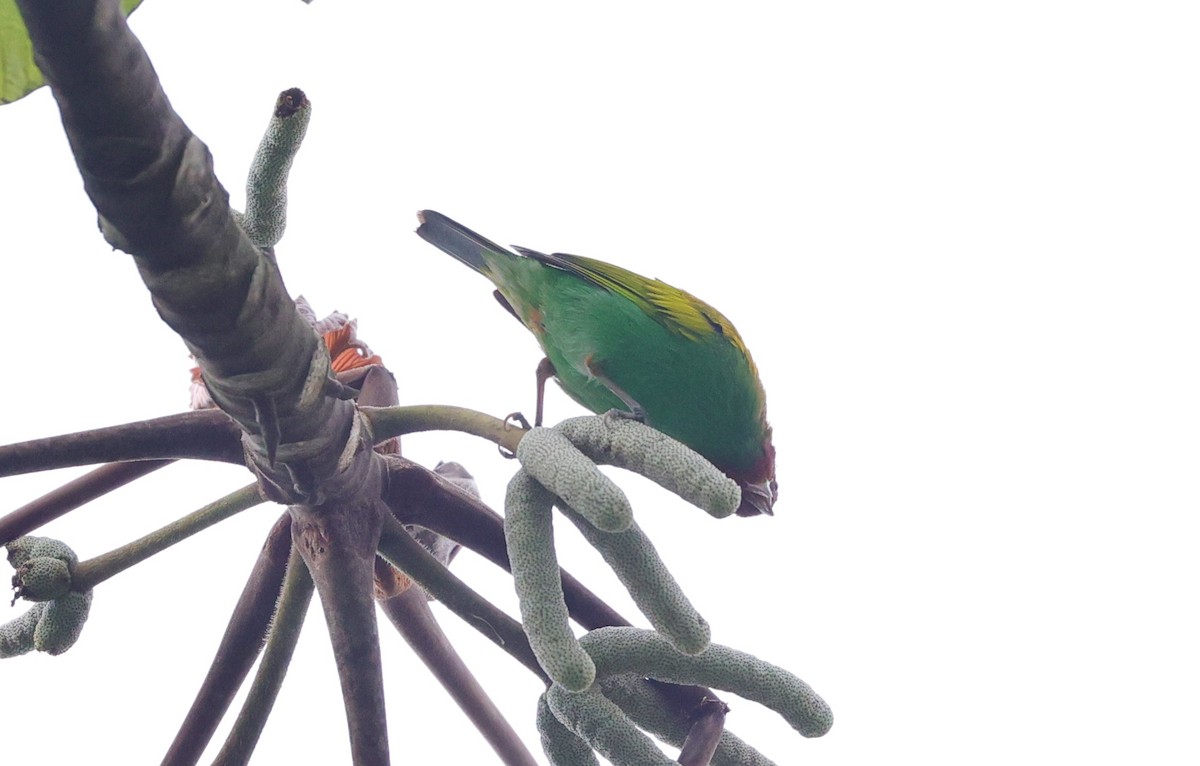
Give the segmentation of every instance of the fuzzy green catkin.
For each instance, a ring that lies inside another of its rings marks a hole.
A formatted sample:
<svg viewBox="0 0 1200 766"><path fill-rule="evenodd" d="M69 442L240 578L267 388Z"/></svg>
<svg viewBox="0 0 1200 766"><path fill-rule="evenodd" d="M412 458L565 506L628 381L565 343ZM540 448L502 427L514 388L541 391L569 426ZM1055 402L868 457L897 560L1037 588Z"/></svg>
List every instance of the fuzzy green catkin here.
<svg viewBox="0 0 1200 766"><path fill-rule="evenodd" d="M0 626L0 658L14 657L35 650L57 655L66 651L79 639L88 615L92 598L92 592L80 593L73 591L53 601L35 603L28 611L19 617Z"/></svg>
<svg viewBox="0 0 1200 766"><path fill-rule="evenodd" d="M653 626L679 650L687 654L695 654L702 651L708 646L711 635L710 626L691 604L673 576L662 561L652 543L635 522L624 532L614 533L600 532L593 528L572 509L559 503L560 510L573 522L590 544L595 547L629 592L634 601Z"/></svg>
<svg viewBox="0 0 1200 766"><path fill-rule="evenodd" d="M640 675L631 673L614 675L599 679L598 683L602 692L642 729L652 733L662 741L679 748L689 732L691 724L688 716L665 704L662 697L652 689ZM727 729L723 732L710 766L776 766L775 762L767 758Z"/></svg>
<svg viewBox="0 0 1200 766"><path fill-rule="evenodd" d="M272 117L255 154L247 180L246 210L244 214L235 214L235 218L254 244L264 248L274 246L282 237L286 227L287 178L296 154L304 138L311 113L311 104L300 89L292 88L280 94Z"/></svg>
<svg viewBox="0 0 1200 766"><path fill-rule="evenodd" d="M663 754L661 750L624 715L619 708L596 689L574 694L558 686L553 686L544 693L549 706L558 720L616 766L670 766L677 763Z"/></svg>
<svg viewBox="0 0 1200 766"><path fill-rule="evenodd" d="M634 518L628 499L612 480L599 471L595 463L574 446L571 441L553 428L535 427L523 436L517 448L516 454L524 469L552 493L562 499L598 529L607 532L619 532L628 528Z"/></svg>
<svg viewBox="0 0 1200 766"><path fill-rule="evenodd" d="M538 697L536 724L544 751L552 766L600 766L591 747L560 722L551 711L544 693Z"/></svg>
<svg viewBox="0 0 1200 766"><path fill-rule="evenodd" d="M81 593L70 590L71 577L78 559L73 550L61 541L49 537L24 536L7 544L8 559L16 571L14 581L18 596L36 602L26 613L0 627L0 658L15 656L36 650L56 655L68 650L80 636L89 612L92 592Z"/></svg>
<svg viewBox="0 0 1200 766"><path fill-rule="evenodd" d="M594 664L571 631L552 535L552 495L522 469L509 482L505 504L504 533L523 624L532 650L542 668L557 683L573 691L583 690L591 685L595 677Z"/></svg>
<svg viewBox="0 0 1200 766"><path fill-rule="evenodd" d="M74 551L62 541L53 538L34 536L23 536L7 543L7 558L15 571L13 582L18 598L36 602L50 601L63 596L70 591L72 573L78 560Z"/></svg>
<svg viewBox="0 0 1200 766"><path fill-rule="evenodd" d="M29 601L38 602L50 601L62 597L69 592L71 584L71 573L67 563L59 558L43 557L35 557L18 567L13 579L18 597Z"/></svg>
<svg viewBox="0 0 1200 766"><path fill-rule="evenodd" d="M598 676L604 677L617 673L637 673L672 683L709 686L725 690L762 704L778 713L795 729L806 737L822 737L832 726L833 718L831 709L808 685L790 672L741 651L714 644L701 654L690 656L678 652L663 637L652 631L626 627L608 627L591 631L579 641L595 662Z"/></svg>
<svg viewBox="0 0 1200 766"><path fill-rule="evenodd" d="M29 535L25 535L6 544L8 562L15 569L33 558L46 557L59 559L67 563L72 570L77 561L77 556L71 548L61 541L53 538Z"/></svg>
<svg viewBox="0 0 1200 766"><path fill-rule="evenodd" d="M56 656L66 651L78 640L88 616L92 599L92 591L81 593L72 591L62 598L47 603L46 608L39 620L33 636L35 649Z"/></svg>
<svg viewBox="0 0 1200 766"><path fill-rule="evenodd" d="M19 656L34 650L34 635L38 624L49 602L40 602L35 604L22 615L0 626L0 659Z"/></svg>
<svg viewBox="0 0 1200 766"><path fill-rule="evenodd" d="M653 428L627 418L604 415L579 417L566 420L553 427L596 463L614 465L643 475L718 519L734 514L741 501L741 492L736 483L692 449Z"/></svg>

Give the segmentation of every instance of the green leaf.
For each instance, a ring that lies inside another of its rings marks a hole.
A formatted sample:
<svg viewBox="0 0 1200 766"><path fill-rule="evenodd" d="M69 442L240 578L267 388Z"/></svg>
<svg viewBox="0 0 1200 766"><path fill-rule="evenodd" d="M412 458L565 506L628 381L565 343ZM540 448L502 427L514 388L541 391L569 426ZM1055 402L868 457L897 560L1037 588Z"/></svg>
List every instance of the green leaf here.
<svg viewBox="0 0 1200 766"><path fill-rule="evenodd" d="M44 81L40 72L34 63L31 43L16 4L16 0L0 0L0 105L16 101L43 85ZM143 0L122 0L121 6L127 17Z"/></svg>

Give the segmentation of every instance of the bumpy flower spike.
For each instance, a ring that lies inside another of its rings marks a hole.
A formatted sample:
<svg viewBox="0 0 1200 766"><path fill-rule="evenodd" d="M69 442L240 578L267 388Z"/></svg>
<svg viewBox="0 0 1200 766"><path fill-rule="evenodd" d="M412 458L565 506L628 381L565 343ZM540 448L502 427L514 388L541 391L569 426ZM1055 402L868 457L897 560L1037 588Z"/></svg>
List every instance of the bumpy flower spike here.
<svg viewBox="0 0 1200 766"><path fill-rule="evenodd" d="M615 703L638 727L653 734L662 741L676 747L681 747L691 729L692 721L668 706L662 705L662 698L647 684L641 675L634 673L616 674L600 679L598 683L603 694ZM711 766L777 766L774 762L767 758L730 731L724 730L711 761Z"/></svg>
<svg viewBox="0 0 1200 766"><path fill-rule="evenodd" d="M548 705L545 693L538 697L536 721L543 749L553 766L600 766L592 747L560 722Z"/></svg>
<svg viewBox="0 0 1200 766"><path fill-rule="evenodd" d="M581 639L581 644L592 658L600 678L623 673L632 673L678 684L702 685L725 690L760 703L778 713L804 737L819 737L828 732L833 722L832 712L826 703L806 684L792 673L741 651L715 644L699 655L690 656L679 653L656 632L630 627L607 627L593 630Z"/></svg>
<svg viewBox="0 0 1200 766"><path fill-rule="evenodd" d="M629 527L633 519L631 506L625 495L612 480L599 471L594 461L577 448L569 439L553 428L536 427L525 434L518 446L516 453L525 470L541 484L573 508L594 527L605 532L621 532Z"/></svg>
<svg viewBox="0 0 1200 766"><path fill-rule="evenodd" d="M718 517L730 516L741 502L738 486L693 450L638 422L607 416L591 416L568 420L552 428L534 428L523 437L516 451L523 468L510 483L506 506L505 532L515 584L531 647L549 677L574 692L590 686L595 670L570 628L554 554L550 508L557 495L560 508L609 563L653 626L683 653L699 653L709 644L710 627L691 605L650 542L633 521L626 495L595 467L600 462L637 471Z"/></svg>
<svg viewBox="0 0 1200 766"><path fill-rule="evenodd" d="M282 237L286 226L287 178L294 158L304 138L311 113L311 105L301 89L293 88L280 93L274 112L254 157L247 181L246 213L235 213L235 219L254 243L263 248L273 247Z"/></svg>
<svg viewBox="0 0 1200 766"><path fill-rule="evenodd" d="M620 711L616 705L596 689L574 694L554 684L543 695L549 708L563 725L616 766L678 766L677 762L670 759Z"/></svg>
<svg viewBox="0 0 1200 766"><path fill-rule="evenodd" d="M559 503L559 508L601 555L621 581L640 610L657 630L677 649L687 654L695 654L704 650L709 644L711 632L709 624L695 609L657 553L652 543L636 523L621 533L607 533L598 531L570 508Z"/></svg>
<svg viewBox="0 0 1200 766"><path fill-rule="evenodd" d="M822 699L800 679L785 670L740 651L714 644L697 657L680 654L656 632L630 627L608 627L590 631L580 642L595 662L599 682L587 691L574 693L556 685L545 692L545 702L562 725L617 766L670 763L638 726L657 733L677 746L685 739L686 722L671 718L650 694L642 679L647 677L674 683L706 685L724 689L772 708L805 737L823 736L832 724L832 713ZM724 732L711 761L713 766L774 766L772 762L728 732ZM543 730L554 731L548 723L542 723Z"/></svg>
<svg viewBox="0 0 1200 766"><path fill-rule="evenodd" d="M620 495L626 507L628 502L615 484L591 467L591 471L564 471L560 466L578 464L578 457L573 453L581 452L593 463L617 466L643 475L718 519L734 514L740 502L740 490L736 484L694 451L663 433L632 419L603 415L568 419L549 429L535 428L525 435L518 448L517 455L523 466L541 483L586 517L590 510L580 506L571 497L584 494L599 481L610 483L612 490ZM553 430L565 438L565 442L539 433ZM568 449L564 444L574 445L575 450ZM608 531L620 531L621 526Z"/></svg>
<svg viewBox="0 0 1200 766"><path fill-rule="evenodd" d="M81 593L70 590L71 575L77 560L75 553L61 541L43 537L25 536L7 544L8 559L16 571L13 581L17 596L37 602L21 617L0 626L0 658L15 656L35 650L57 655L69 649L80 636L90 608L92 591Z"/></svg>
<svg viewBox="0 0 1200 766"><path fill-rule="evenodd" d="M7 544L8 560L15 572L12 581L14 589L13 604L19 597L34 602L50 601L66 594L70 590L71 575L78 560L74 552L64 543L53 538L34 536L24 536Z"/></svg>
<svg viewBox="0 0 1200 766"><path fill-rule="evenodd" d="M504 532L522 620L532 650L539 663L552 680L573 691L587 690L595 678L595 668L589 656L581 647L570 628L553 541L551 520L553 495L521 469L509 483L505 503Z"/></svg>

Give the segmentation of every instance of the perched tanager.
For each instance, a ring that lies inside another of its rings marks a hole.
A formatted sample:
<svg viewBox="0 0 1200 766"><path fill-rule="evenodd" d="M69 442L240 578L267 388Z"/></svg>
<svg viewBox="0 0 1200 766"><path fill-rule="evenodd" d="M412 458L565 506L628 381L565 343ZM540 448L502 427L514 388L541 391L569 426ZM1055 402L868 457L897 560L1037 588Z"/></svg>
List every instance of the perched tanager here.
<svg viewBox="0 0 1200 766"><path fill-rule="evenodd" d="M534 335L546 356L538 372L537 423L541 422L544 380L552 375L570 397L596 414L616 410L640 420L696 450L740 485L743 495L738 515L771 514L776 497L775 454L766 417L765 393L749 351L731 322L712 306L678 288L599 260L566 254L545 254L522 248L509 251L435 211L420 211L418 235L488 278L496 286L495 297Z"/></svg>

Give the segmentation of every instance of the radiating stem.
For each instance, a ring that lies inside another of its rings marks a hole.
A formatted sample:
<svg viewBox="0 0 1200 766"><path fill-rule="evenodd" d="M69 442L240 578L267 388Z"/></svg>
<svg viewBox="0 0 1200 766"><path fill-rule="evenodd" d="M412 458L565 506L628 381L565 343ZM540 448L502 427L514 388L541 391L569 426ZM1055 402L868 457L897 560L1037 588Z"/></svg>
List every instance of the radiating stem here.
<svg viewBox="0 0 1200 766"><path fill-rule="evenodd" d="M293 520L293 539L313 578L321 603L339 676L349 732L353 762L365 766L383 765L390 762L380 649L373 596L375 552L378 546L381 519L390 515L381 502L371 504L332 503L321 506L293 506L290 510ZM378 487L381 476L377 473L367 477L368 486Z"/></svg>
<svg viewBox="0 0 1200 766"><path fill-rule="evenodd" d="M163 762L163 766L189 766L198 762L220 721L259 653L279 595L291 549L291 516L285 512L272 528L237 603L205 679Z"/></svg>
<svg viewBox="0 0 1200 766"><path fill-rule="evenodd" d="M173 460L146 460L141 461L106 464L63 485L0 518L0 545L23 535L27 534L85 504L173 462Z"/></svg>
<svg viewBox="0 0 1200 766"><path fill-rule="evenodd" d="M315 590L312 579L299 553L293 548L287 567L287 572L261 661L241 710L214 764L225 766L248 763L261 735L285 677Z"/></svg>
<svg viewBox="0 0 1200 766"><path fill-rule="evenodd" d="M426 594L422 588L414 586L397 595L380 602L381 607L414 652L418 655L492 747L505 766L537 766L537 762L463 661L436 620L430 608Z"/></svg>
<svg viewBox="0 0 1200 766"><path fill-rule="evenodd" d="M73 577L73 589L81 591L86 591L124 570L207 528L240 512L264 502L258 490L258 484L250 484L173 522L146 536L100 556L82 562L76 567Z"/></svg>
<svg viewBox="0 0 1200 766"><path fill-rule="evenodd" d="M226 415L218 410L202 410L175 414L159 418L0 446L0 477L74 466L140 460L190 458L221 461L242 464L243 460L239 431Z"/></svg>
<svg viewBox="0 0 1200 766"><path fill-rule="evenodd" d="M387 408L361 407L360 411L371 427L377 441L400 435L433 430L459 431L487 439L512 452L525 433L522 429L510 426L506 422L486 414L466 408L441 405L419 405Z"/></svg>
<svg viewBox="0 0 1200 766"><path fill-rule="evenodd" d="M425 590L544 680L548 680L530 649L527 638L518 622L478 594L444 566L409 535L400 522L390 516L385 519L380 541L380 552L387 560L422 586Z"/></svg>

